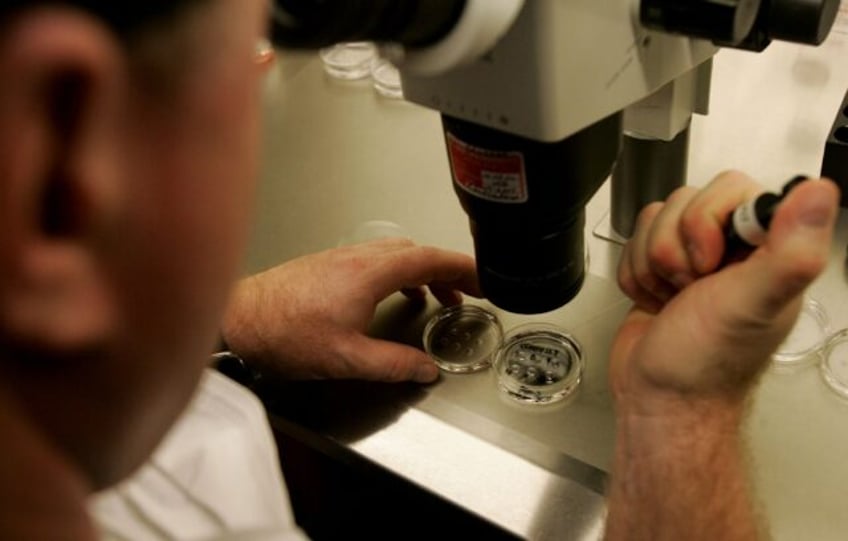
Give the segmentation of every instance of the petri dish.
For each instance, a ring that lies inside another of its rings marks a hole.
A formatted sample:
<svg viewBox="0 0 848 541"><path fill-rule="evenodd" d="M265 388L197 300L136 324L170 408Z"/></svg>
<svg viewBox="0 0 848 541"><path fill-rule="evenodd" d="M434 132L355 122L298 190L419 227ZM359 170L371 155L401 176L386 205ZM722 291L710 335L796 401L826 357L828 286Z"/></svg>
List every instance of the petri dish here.
<svg viewBox="0 0 848 541"><path fill-rule="evenodd" d="M394 222L383 220L370 220L358 224L352 229L344 234L337 242L337 247L348 246L385 238L404 238L411 239L411 237L404 227Z"/></svg>
<svg viewBox="0 0 848 541"><path fill-rule="evenodd" d="M399 99L403 99L403 93L400 75L398 70L392 63L385 59L381 58L376 58L371 65L371 76L373 80L373 85L378 94L386 98Z"/></svg>
<svg viewBox="0 0 848 541"><path fill-rule="evenodd" d="M494 367L499 387L508 397L525 404L551 404L562 400L571 395L578 387L582 379L584 361L582 348L575 338L560 328L550 324L530 323L513 328L507 335L495 358Z"/></svg>
<svg viewBox="0 0 848 541"><path fill-rule="evenodd" d="M423 334L424 349L440 368L448 372L457 373L468 373L475 372L488 368L491 364L493 356L502 343L503 335L502 327L496 316L490 312L478 306L464 304L441 309L427 324Z"/></svg>
<svg viewBox="0 0 848 541"><path fill-rule="evenodd" d="M829 318L823 306L812 297L806 296L801 311L795 324L787 337L772 356L773 364L776 368L788 368L806 364L817 359L817 355L823 348L830 332Z"/></svg>
<svg viewBox="0 0 848 541"><path fill-rule="evenodd" d="M370 42L348 42L321 49L319 53L326 73L332 77L344 80L355 80L364 78L370 75L372 61L376 58L377 50L374 44Z"/></svg>
<svg viewBox="0 0 848 541"><path fill-rule="evenodd" d="M827 341L823 349L822 354L823 359L820 367L820 371L826 384L836 393L842 397L848 399L848 329L843 329L838 332L834 333Z"/></svg>

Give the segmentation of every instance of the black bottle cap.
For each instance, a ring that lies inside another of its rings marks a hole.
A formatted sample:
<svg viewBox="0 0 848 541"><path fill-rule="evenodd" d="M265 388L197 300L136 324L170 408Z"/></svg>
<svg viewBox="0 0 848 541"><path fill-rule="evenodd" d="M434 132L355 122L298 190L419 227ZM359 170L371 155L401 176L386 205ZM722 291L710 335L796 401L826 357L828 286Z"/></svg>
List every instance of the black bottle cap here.
<svg viewBox="0 0 848 541"><path fill-rule="evenodd" d="M770 0L768 10L767 22L769 37L773 39L815 45L821 44L828 35L835 21L840 5L840 0Z"/></svg>

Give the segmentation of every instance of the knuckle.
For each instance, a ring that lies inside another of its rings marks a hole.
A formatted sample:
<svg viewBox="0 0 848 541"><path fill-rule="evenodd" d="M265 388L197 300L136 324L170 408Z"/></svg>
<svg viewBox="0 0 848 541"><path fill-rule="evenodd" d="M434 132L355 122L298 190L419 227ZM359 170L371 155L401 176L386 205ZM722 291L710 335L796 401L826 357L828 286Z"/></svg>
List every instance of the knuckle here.
<svg viewBox="0 0 848 541"><path fill-rule="evenodd" d="M627 267L623 264L619 266L617 277L617 281L620 288L627 295L632 297L632 294L635 289L636 285L632 275Z"/></svg>
<svg viewBox="0 0 848 541"><path fill-rule="evenodd" d="M793 265L787 274L786 279L805 284L815 280L823 270L827 264L827 255L818 253L816 254L807 254L795 258Z"/></svg>
<svg viewBox="0 0 848 541"><path fill-rule="evenodd" d="M619 285L623 293L629 298L634 300L638 300L641 296L641 291L638 285L631 277L627 277L627 278L619 280Z"/></svg>
<svg viewBox="0 0 848 541"><path fill-rule="evenodd" d="M717 174L708 185L708 188L719 186L726 186L732 184L737 184L741 182L752 182L752 179L748 175L741 171L736 169L726 169Z"/></svg>
<svg viewBox="0 0 848 541"><path fill-rule="evenodd" d="M765 186L743 172L736 170L726 170L718 175L705 189L705 192L713 198L718 199L722 196L735 199L748 198L760 193L766 189Z"/></svg>
<svg viewBox="0 0 848 541"><path fill-rule="evenodd" d="M634 273L634 278L637 284L647 291L654 291L658 286L658 282L657 278L652 270L648 268L636 269Z"/></svg>
<svg viewBox="0 0 848 541"><path fill-rule="evenodd" d="M663 202L655 201L644 206L640 211L637 217L637 227L644 227L650 224L663 208L664 204Z"/></svg>
<svg viewBox="0 0 848 541"><path fill-rule="evenodd" d="M386 362L383 366L382 371L382 380L389 382L398 382L407 380L411 378L412 369L408 364L403 362L399 359L395 358Z"/></svg>
<svg viewBox="0 0 848 541"><path fill-rule="evenodd" d="M694 238L700 234L709 222L709 218L703 205L697 202L693 202L682 213L679 220L679 230L684 238Z"/></svg>
<svg viewBox="0 0 848 541"><path fill-rule="evenodd" d="M621 290L626 296L635 301L639 302L646 296L645 292L633 270L629 265L624 265L619 268L618 279L618 283Z"/></svg>
<svg viewBox="0 0 848 541"><path fill-rule="evenodd" d="M681 265L678 259L678 248L675 242L667 238L658 239L649 247L648 254L649 265L656 271L662 274L671 274L678 270L682 270Z"/></svg>
<svg viewBox="0 0 848 541"><path fill-rule="evenodd" d="M676 189L667 197L666 202L667 203L677 202L678 200L685 199L689 198L698 192L698 190L691 186L683 186Z"/></svg>
<svg viewBox="0 0 848 541"><path fill-rule="evenodd" d="M414 246L414 249L418 251L419 256L426 261L434 261L438 259L445 254L440 249L433 246L426 245L428 246Z"/></svg>

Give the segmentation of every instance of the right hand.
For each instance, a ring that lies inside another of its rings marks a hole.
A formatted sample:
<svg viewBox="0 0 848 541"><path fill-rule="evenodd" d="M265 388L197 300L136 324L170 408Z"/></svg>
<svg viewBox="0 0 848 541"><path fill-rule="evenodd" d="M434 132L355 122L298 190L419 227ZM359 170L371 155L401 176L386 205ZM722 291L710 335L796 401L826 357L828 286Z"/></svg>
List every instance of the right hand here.
<svg viewBox="0 0 848 541"><path fill-rule="evenodd" d="M795 188L780 205L771 224L766 243L755 250L743 261L720 267L724 246L722 227L734 208L765 190L742 173L730 172L720 175L702 191L689 187L679 189L664 203L652 203L641 212L635 232L622 254L618 277L621 288L636 304L622 325L612 346L610 375L611 384L618 409L650 416L668 415L670 399L676 404L691 404L701 398L740 405L755 380L792 327L799 313L804 290L827 265L833 229L838 212L839 189L830 181L808 181Z"/></svg>

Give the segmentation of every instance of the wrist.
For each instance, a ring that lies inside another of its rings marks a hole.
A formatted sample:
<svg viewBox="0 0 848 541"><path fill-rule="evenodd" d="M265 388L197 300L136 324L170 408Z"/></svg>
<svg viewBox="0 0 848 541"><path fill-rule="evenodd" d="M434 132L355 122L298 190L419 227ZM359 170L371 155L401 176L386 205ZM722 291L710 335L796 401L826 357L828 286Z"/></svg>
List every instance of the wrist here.
<svg viewBox="0 0 848 541"><path fill-rule="evenodd" d="M617 419L616 447L608 503L609 512L606 539L612 540L637 538L663 540L760 539L761 527L751 494L747 473L747 459L741 431L743 412L741 407L729 407L723 400L717 403L691 402L677 405L662 414L620 410Z"/></svg>
<svg viewBox="0 0 848 541"><path fill-rule="evenodd" d="M242 359L252 364L255 357L262 356L257 350L261 342L254 327L258 309L256 287L254 283L255 277L249 277L239 281L233 290L229 302L222 318L219 333L219 346L221 351L228 351L237 355Z"/></svg>
<svg viewBox="0 0 848 541"><path fill-rule="evenodd" d="M678 455L687 455L709 446L711 441L721 445L738 444L742 425L747 409L744 401L730 401L723 397L717 398L666 396L659 399L655 396L648 406L644 401L624 404L617 402L616 430L620 443L631 451L661 456Z"/></svg>

